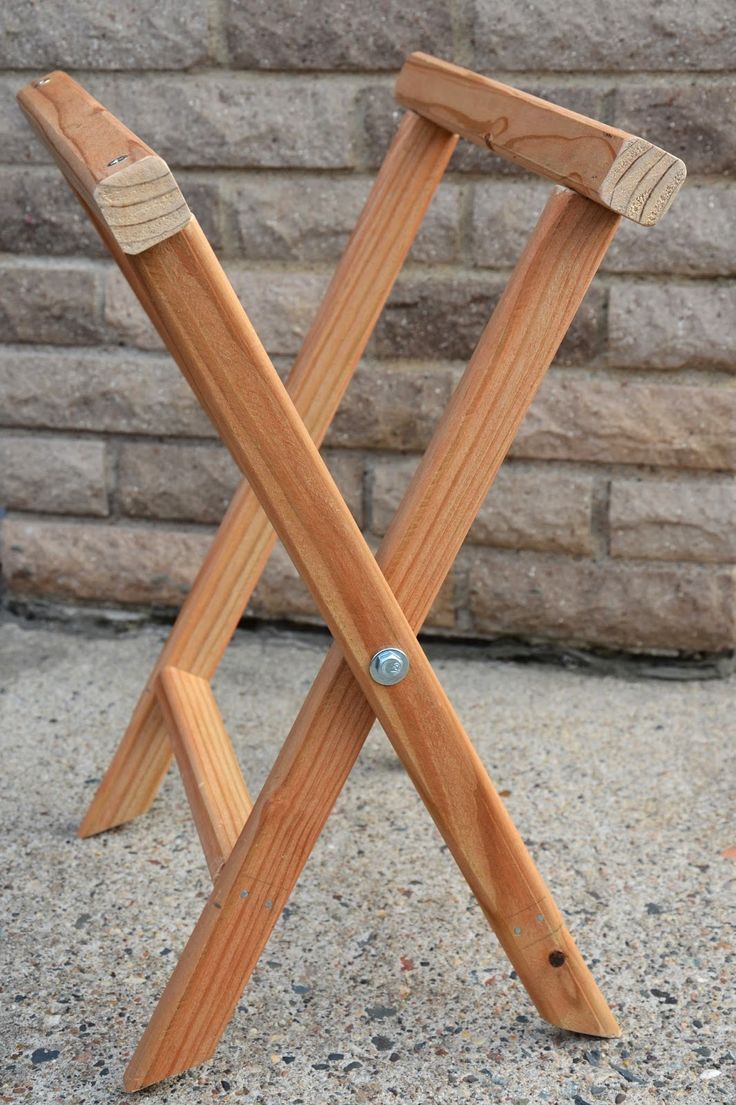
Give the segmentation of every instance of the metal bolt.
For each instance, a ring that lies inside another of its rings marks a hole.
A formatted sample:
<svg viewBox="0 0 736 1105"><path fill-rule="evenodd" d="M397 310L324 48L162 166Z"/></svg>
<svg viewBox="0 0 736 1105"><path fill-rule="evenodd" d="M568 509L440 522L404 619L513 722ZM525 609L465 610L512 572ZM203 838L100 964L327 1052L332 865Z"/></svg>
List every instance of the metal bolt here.
<svg viewBox="0 0 736 1105"><path fill-rule="evenodd" d="M241 891L240 896L242 898L247 898L249 895L249 890L245 889Z"/></svg>
<svg viewBox="0 0 736 1105"><path fill-rule="evenodd" d="M514 932L517 936L522 934L522 928L518 926L514 928Z"/></svg>
<svg viewBox="0 0 736 1105"><path fill-rule="evenodd" d="M270 909L271 909L273 904L271 899L265 901L265 908Z"/></svg>
<svg viewBox="0 0 736 1105"><path fill-rule="evenodd" d="M115 165L120 163L125 160L128 159L128 155L119 155L108 162L108 167L111 167Z"/></svg>
<svg viewBox="0 0 736 1105"><path fill-rule="evenodd" d="M51 78L50 77L46 77L41 79L40 79L36 82L36 86L40 86L45 85L49 83Z"/></svg>
<svg viewBox="0 0 736 1105"><path fill-rule="evenodd" d="M407 675L410 665L408 657L401 649L390 647L379 650L372 658L369 667L370 674L374 681L382 685L389 686L397 684Z"/></svg>

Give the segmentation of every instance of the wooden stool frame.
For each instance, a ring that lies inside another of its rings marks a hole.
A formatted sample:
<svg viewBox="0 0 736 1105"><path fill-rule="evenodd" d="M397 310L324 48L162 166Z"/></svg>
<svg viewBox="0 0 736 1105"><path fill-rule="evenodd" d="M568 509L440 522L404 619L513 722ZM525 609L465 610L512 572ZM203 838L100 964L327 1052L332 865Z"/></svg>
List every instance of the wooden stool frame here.
<svg viewBox="0 0 736 1105"><path fill-rule="evenodd" d="M175 753L215 886L126 1071L125 1086L134 1091L210 1058L377 716L540 1014L563 1029L603 1036L619 1036L620 1030L416 637L623 215L650 226L664 213L686 175L682 163L650 143L426 55L410 56L397 82L397 100L411 111L404 117L287 383L287 393L164 161L67 76L56 71L21 90L20 101L247 479L238 490L80 829L83 837L125 822L147 811ZM554 190L464 372L375 559L317 452L460 135L567 187ZM260 793L253 805L209 684L267 560L278 533L336 638ZM386 646L404 651L410 672L394 686L379 685L368 672L372 656Z"/></svg>

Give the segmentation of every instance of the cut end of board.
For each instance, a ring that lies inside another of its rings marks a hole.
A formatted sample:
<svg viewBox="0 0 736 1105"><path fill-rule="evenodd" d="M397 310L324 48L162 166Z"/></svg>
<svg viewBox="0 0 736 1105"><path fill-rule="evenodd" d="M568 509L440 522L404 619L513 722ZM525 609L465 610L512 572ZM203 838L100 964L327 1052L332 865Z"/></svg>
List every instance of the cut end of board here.
<svg viewBox="0 0 736 1105"><path fill-rule="evenodd" d="M94 199L104 220L123 252L132 255L138 254L169 238L186 226L193 216L166 162L155 154L124 166L101 181L94 190Z"/></svg>
<svg viewBox="0 0 736 1105"><path fill-rule="evenodd" d="M686 179L686 166L682 160L641 138L632 137L624 143L600 187L601 200L619 214L644 226L654 226L667 211Z"/></svg>

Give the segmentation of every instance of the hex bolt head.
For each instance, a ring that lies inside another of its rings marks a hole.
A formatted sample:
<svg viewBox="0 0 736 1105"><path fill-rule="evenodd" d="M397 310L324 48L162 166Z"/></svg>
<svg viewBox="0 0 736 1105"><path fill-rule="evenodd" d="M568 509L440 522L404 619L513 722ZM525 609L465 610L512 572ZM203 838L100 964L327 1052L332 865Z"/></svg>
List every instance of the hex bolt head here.
<svg viewBox="0 0 736 1105"><path fill-rule="evenodd" d="M369 669L371 677L376 683L386 686L394 685L402 681L409 671L410 663L408 657L401 649L390 647L382 649L375 653L370 662Z"/></svg>

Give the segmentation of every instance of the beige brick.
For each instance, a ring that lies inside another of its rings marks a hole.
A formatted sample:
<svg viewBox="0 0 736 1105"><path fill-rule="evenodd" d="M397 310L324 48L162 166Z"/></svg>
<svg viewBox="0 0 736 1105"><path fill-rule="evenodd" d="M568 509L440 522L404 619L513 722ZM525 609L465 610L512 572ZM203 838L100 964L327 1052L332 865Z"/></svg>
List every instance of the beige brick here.
<svg viewBox="0 0 736 1105"><path fill-rule="evenodd" d="M328 278L320 274L305 273L245 271L231 268L228 275L234 288L269 355L294 355L298 350L324 294ZM118 340L141 349L158 350L164 345L125 280L117 270L110 270L106 283L106 321Z"/></svg>
<svg viewBox="0 0 736 1105"><path fill-rule="evenodd" d="M214 430L170 357L108 349L76 351L64 350L9 349L0 347L0 410L6 426L164 435L214 436Z"/></svg>
<svg viewBox="0 0 736 1105"><path fill-rule="evenodd" d="M217 444L208 445L131 443L123 445L120 455L119 478L119 497L121 510L129 516L170 520L219 523L241 478L239 470L224 447ZM328 466L358 523L362 525L362 458L341 451L331 451L325 456Z"/></svg>
<svg viewBox="0 0 736 1105"><path fill-rule="evenodd" d="M736 561L736 482L684 481L673 482L617 479L612 482L610 504L610 531L611 553L615 557L732 563Z"/></svg>
<svg viewBox="0 0 736 1105"><path fill-rule="evenodd" d="M232 217L236 230L239 254L249 261L276 260L305 262L337 260L341 255L361 212L373 178L330 178L304 175L293 177L258 174L235 186L231 203ZM410 255L412 260L449 263L457 259L460 188L446 181L438 190L420 229Z"/></svg>
<svg viewBox="0 0 736 1105"><path fill-rule="evenodd" d="M511 453L518 457L588 461L599 463L647 464L700 469L736 469L736 438L732 430L736 424L736 389L725 387L691 386L633 382L624 375L598 378L571 371L551 373L543 383L521 427Z"/></svg>
<svg viewBox="0 0 736 1105"><path fill-rule="evenodd" d="M624 219L605 258L604 267L608 271L696 275L731 275L736 269L736 188L725 183L721 186L687 183L662 222L651 228L645 228Z"/></svg>
<svg viewBox="0 0 736 1105"><path fill-rule="evenodd" d="M212 541L209 533L114 525L77 524L64 522L26 521L10 517L5 519L2 530L3 566L6 583L12 592L75 600L180 606Z"/></svg>
<svg viewBox="0 0 736 1105"><path fill-rule="evenodd" d="M430 0L417 7L409 7L400 0L385 0L378 6L367 5L360 0L344 0L339 4L316 0L225 0L223 22L230 59L238 66L250 69L317 69L389 70L400 68L406 55L416 49L452 57L452 21L450 7L440 0Z"/></svg>
<svg viewBox="0 0 736 1105"><path fill-rule="evenodd" d="M531 0L500 6L487 0L474 0L475 67L491 70L537 69L580 70L664 70L731 69L733 65L733 11L729 0L703 0L698 5L696 18L689 0L670 0L664 5L624 2L604 5L597 0L559 0L554 4Z"/></svg>
<svg viewBox="0 0 736 1105"><path fill-rule="evenodd" d="M99 441L66 439L61 437L37 437L0 434L0 503L11 510L88 515L107 515L108 501L106 481L106 445Z"/></svg>
<svg viewBox="0 0 736 1105"><path fill-rule="evenodd" d="M620 282L611 289L608 320L609 330L609 353L612 364L628 367L680 368L689 366L736 369L736 288L719 283L699 282L695 284Z"/></svg>
<svg viewBox="0 0 736 1105"><path fill-rule="evenodd" d="M364 513L363 489L365 461L362 457L347 450L328 449L323 451L325 461L337 485L358 525L362 528L365 522Z"/></svg>
<svg viewBox="0 0 736 1105"><path fill-rule="evenodd" d="M219 523L231 499L240 477L237 467L224 447L214 442L210 445L132 443L123 445L120 453L119 472L119 504L123 513L135 517Z"/></svg>
<svg viewBox="0 0 736 1105"><path fill-rule="evenodd" d="M266 619L279 619L318 624L322 624L323 620L314 601L279 541L267 565L262 578L255 590L249 610L255 617ZM429 629L451 630L455 624L454 579L450 576L442 588L428 616L425 627Z"/></svg>
<svg viewBox="0 0 736 1105"><path fill-rule="evenodd" d="M592 551L591 523L593 490L592 476L570 473L563 469L551 470L543 465L531 466L516 462L502 467L470 531L469 542L514 548L519 547L558 552L587 553ZM372 529L379 534L385 533L397 509L417 464L417 457L393 457L374 462L372 484Z"/></svg>
<svg viewBox="0 0 736 1105"><path fill-rule="evenodd" d="M106 339L99 309L100 289L100 269L84 264L68 264L10 260L0 263L0 340L8 342L38 342L60 344L88 345Z"/></svg>
<svg viewBox="0 0 736 1105"><path fill-rule="evenodd" d="M359 367L326 437L328 444L345 448L390 449L418 451L424 449L438 419L446 406L454 384L455 374L448 366L389 366L372 362Z"/></svg>
<svg viewBox="0 0 736 1105"><path fill-rule="evenodd" d="M73 68L94 69L178 68L204 62L207 56L208 29L207 8L196 0L157 0L156 5L143 0L128 0L123 4L85 0L75 0L70 4L37 4L10 0L3 13L3 35L0 41L0 65L7 68L41 70L55 68Z"/></svg>
<svg viewBox="0 0 736 1105"><path fill-rule="evenodd" d="M736 644L736 573L731 569L678 564L658 564L639 562L578 560L546 554L475 549L466 553L470 563L470 603L477 634L532 637L637 650L698 652L728 650Z"/></svg>
<svg viewBox="0 0 736 1105"><path fill-rule="evenodd" d="M374 356L467 361L471 355L506 283L501 277L433 279L406 276L399 279L378 322L368 350ZM556 361L562 364L579 364L592 360L601 348L604 294L601 288L594 287L589 290L560 348Z"/></svg>
<svg viewBox="0 0 736 1105"><path fill-rule="evenodd" d="M632 133L641 135L684 160L690 173L733 173L736 160L736 129L732 126L736 107L736 82L731 76L716 80L706 79L678 82L669 80L661 85L636 82L622 82L616 93L614 122L616 126Z"/></svg>

